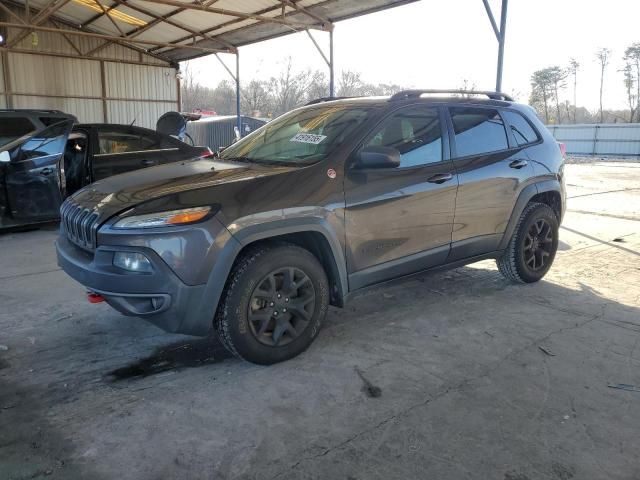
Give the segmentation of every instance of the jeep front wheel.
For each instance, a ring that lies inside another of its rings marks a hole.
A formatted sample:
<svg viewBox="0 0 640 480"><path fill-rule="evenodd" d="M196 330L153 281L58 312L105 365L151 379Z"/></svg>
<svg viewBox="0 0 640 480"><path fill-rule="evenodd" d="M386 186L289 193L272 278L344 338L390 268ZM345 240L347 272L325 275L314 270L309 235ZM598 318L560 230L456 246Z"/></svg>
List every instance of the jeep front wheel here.
<svg viewBox="0 0 640 480"><path fill-rule="evenodd" d="M259 364L272 364L292 358L307 349L317 335L328 308L329 298L329 288L327 278L323 268L315 256L303 248L290 244L280 244L275 246L265 245L250 248L236 263L228 281L215 318L215 325L222 342L231 353L248 361Z"/></svg>

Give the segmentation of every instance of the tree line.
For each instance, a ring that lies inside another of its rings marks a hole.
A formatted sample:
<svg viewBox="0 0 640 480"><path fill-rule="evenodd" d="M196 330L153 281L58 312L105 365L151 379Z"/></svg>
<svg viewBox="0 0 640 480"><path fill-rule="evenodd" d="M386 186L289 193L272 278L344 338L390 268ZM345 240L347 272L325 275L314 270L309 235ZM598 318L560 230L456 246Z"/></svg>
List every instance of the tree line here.
<svg viewBox="0 0 640 480"><path fill-rule="evenodd" d="M563 67L557 65L548 67L535 71L531 76L531 91L529 103L547 124L578 123L595 123L640 122L640 111L638 107L638 100L640 96L640 43L634 43L625 49L620 70L623 74L623 84L627 106L627 110L613 110L604 108L604 92L606 73L610 69L612 60L612 51L607 48L602 48L595 52L594 58L599 70L599 107L597 112L591 112L583 107L579 107L577 98L580 64L575 58L570 59L567 66ZM568 88L572 97L572 102L566 98Z"/></svg>
<svg viewBox="0 0 640 480"><path fill-rule="evenodd" d="M241 110L244 114L262 117L275 117L315 99L329 96L329 82L327 73L317 70L294 71L292 59L288 58L280 74L265 80L253 79L241 86ZM220 115L231 115L236 113L235 83L224 79L214 87L207 87L200 84L187 65L181 85L182 110L186 111L211 110ZM336 80L336 96L347 96L390 95L404 88L398 84L374 84L364 81L359 72L346 70L339 73Z"/></svg>

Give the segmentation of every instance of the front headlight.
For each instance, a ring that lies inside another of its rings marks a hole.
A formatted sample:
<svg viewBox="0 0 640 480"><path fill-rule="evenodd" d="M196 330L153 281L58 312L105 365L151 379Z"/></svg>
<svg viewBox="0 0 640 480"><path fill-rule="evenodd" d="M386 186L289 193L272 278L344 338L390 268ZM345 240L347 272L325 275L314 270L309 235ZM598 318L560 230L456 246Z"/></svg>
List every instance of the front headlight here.
<svg viewBox="0 0 640 480"><path fill-rule="evenodd" d="M174 226L192 223L199 221L206 217L211 212L211 206L183 209L164 212L130 216L118 220L113 226L113 228L129 229L144 228L167 226Z"/></svg>

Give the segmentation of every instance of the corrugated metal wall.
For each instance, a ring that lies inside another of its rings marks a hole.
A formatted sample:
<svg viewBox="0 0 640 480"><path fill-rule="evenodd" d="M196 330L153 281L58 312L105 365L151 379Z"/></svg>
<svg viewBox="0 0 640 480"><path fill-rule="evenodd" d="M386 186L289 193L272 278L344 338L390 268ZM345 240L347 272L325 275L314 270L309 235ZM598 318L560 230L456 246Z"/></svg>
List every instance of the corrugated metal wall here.
<svg viewBox="0 0 640 480"><path fill-rule="evenodd" d="M237 125L237 116L225 116L223 117L213 117L187 123L187 132L193 140L195 145L209 146L213 151L217 151L222 147L226 147L234 141L235 135L234 127ZM260 127L267 122L255 118L242 116L242 136L244 136Z"/></svg>
<svg viewBox="0 0 640 480"><path fill-rule="evenodd" d="M577 125L548 125L549 129L558 142L566 143L568 154L585 155L640 156L640 124L579 124Z"/></svg>
<svg viewBox="0 0 640 480"><path fill-rule="evenodd" d="M0 65L0 108L30 108L57 109L73 114L82 122L134 123L154 129L156 120L165 112L179 109L178 98L178 82L175 69L159 59L132 49L115 44L110 44L95 53L95 59L79 59L79 51L85 55L103 44L103 40L84 37L70 37L68 42L62 35L46 32L38 32L35 38L30 35L16 44L11 51L4 54L5 63ZM16 29L9 29L7 37L9 42L23 31ZM20 16L23 10L15 9ZM5 75L8 81L6 86L4 81Z"/></svg>

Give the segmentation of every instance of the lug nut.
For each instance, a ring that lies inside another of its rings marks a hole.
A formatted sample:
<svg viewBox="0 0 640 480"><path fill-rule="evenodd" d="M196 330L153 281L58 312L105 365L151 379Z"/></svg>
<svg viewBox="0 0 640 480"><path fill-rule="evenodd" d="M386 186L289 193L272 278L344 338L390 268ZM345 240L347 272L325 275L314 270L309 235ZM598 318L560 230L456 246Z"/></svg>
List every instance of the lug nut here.
<svg viewBox="0 0 640 480"><path fill-rule="evenodd" d="M286 308L283 308L282 312L283 310L283 313L287 311Z"/></svg>
<svg viewBox="0 0 640 480"><path fill-rule="evenodd" d="M273 315L276 316L278 315L278 311L277 310L273 312Z"/></svg>
<svg viewBox="0 0 640 480"><path fill-rule="evenodd" d="M289 302L289 298L285 298L285 302Z"/></svg>
<svg viewBox="0 0 640 480"><path fill-rule="evenodd" d="M277 294L277 298L281 298L281 294Z"/></svg>
<svg viewBox="0 0 640 480"><path fill-rule="evenodd" d="M274 302L270 302L269 306L270 305L272 308L274 306Z"/></svg>

